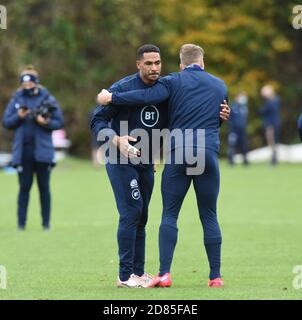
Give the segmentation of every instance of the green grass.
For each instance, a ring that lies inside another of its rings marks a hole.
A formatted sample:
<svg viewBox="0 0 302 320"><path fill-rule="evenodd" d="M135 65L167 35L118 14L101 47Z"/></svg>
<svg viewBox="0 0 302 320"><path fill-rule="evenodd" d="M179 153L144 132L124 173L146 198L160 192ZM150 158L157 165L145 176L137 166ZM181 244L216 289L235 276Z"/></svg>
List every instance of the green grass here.
<svg viewBox="0 0 302 320"><path fill-rule="evenodd" d="M8 283L7 290L0 289L0 299L192 299L302 299L302 289L294 290L292 283L294 278L293 269L294 265L302 265L302 218L301 203L302 165L282 164L274 169L265 164L252 166L248 168L240 167L230 168L223 162L221 166L221 185L218 214L223 235L222 272L226 287L220 289L208 288L206 284L208 275L208 265L202 241L202 233L196 207L195 197L192 188L188 194L180 214L179 225L179 237L172 267L173 287L166 289L117 289L115 286L118 268L117 245L116 241L117 213L113 196L104 168L96 170L92 168L89 162L69 159L55 169L52 176L53 209L52 214L53 230L49 233L43 232L40 227L39 204L36 184L34 185L28 214L27 232L16 232L16 209L17 177L0 172L0 264L6 267L8 275ZM158 252L157 237L161 213L160 174L159 170L150 210L150 216L147 229L146 271L153 273L158 271Z"/></svg>

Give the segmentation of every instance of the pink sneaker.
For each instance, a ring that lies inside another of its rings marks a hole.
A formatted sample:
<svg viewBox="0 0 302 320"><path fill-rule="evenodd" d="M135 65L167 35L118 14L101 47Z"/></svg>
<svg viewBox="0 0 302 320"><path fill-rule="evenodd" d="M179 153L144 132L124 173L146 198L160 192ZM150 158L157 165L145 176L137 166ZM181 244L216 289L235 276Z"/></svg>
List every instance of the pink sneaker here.
<svg viewBox="0 0 302 320"><path fill-rule="evenodd" d="M159 275L155 277L150 281L147 283L146 287L149 288L156 287L160 287L164 288L165 287L169 287L172 285L172 281L170 273L167 273L162 276L159 276Z"/></svg>
<svg viewBox="0 0 302 320"><path fill-rule="evenodd" d="M218 277L219 278L212 279L214 280L209 280L208 282L208 286L211 287L220 287L224 286L224 283L222 279Z"/></svg>

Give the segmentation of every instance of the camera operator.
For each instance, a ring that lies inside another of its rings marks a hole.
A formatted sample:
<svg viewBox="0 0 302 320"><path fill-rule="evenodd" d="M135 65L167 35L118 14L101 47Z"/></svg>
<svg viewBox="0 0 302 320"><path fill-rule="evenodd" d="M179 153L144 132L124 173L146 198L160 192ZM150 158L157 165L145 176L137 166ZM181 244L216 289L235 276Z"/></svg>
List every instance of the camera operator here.
<svg viewBox="0 0 302 320"><path fill-rule="evenodd" d="M20 76L21 87L16 91L7 106L3 118L3 125L5 128L15 130L12 165L18 169L19 184L18 207L18 226L19 230L25 230L29 196L34 174L36 173L40 196L42 223L44 230L49 230L51 200L49 183L51 169L54 165L54 149L52 141L52 131L63 127L63 114L55 98L49 94L48 90L39 84L39 80L38 73L33 66L28 66L22 72Z"/></svg>

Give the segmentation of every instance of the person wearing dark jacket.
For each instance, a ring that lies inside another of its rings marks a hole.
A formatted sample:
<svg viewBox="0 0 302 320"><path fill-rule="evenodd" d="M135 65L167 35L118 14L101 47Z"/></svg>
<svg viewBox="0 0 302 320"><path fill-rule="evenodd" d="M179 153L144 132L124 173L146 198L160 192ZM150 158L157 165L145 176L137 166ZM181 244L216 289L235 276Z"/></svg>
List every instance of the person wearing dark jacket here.
<svg viewBox="0 0 302 320"><path fill-rule="evenodd" d="M120 268L118 282L118 287L134 287L145 286L149 280L144 272L145 250L145 228L147 221L149 204L153 190L154 178L153 164L160 146L153 148L155 141L153 134L168 126L168 107L164 99L159 103L141 103L120 108L115 106L97 106L91 122L91 129L99 138L101 131L104 136L111 137L113 144L118 145L119 150L117 154L119 158L117 163L110 162L106 163L106 168L114 193L120 217L117 237L120 257ZM131 90L146 89L156 85L160 74L161 68L160 49L153 45L144 45L138 49L138 55L137 66L140 71L136 74L130 75L115 83L109 90L113 92L127 92ZM138 130L144 130L147 138L144 142L140 141L141 146L140 161L136 164L130 160L136 159L131 148L136 139ZM221 120L226 120L229 116L229 112L225 113L224 108L229 106L222 105ZM122 134L122 122L127 122L128 130ZM120 163L124 155L127 159L126 163Z"/></svg>
<svg viewBox="0 0 302 320"><path fill-rule="evenodd" d="M277 150L276 146L279 141L279 136L281 123L280 116L280 98L276 94L273 87L270 85L265 85L261 90L261 95L264 100L263 104L260 110L260 114L262 118L267 144L272 150L271 164L276 165L278 161L277 156Z"/></svg>
<svg viewBox="0 0 302 320"><path fill-rule="evenodd" d="M51 198L49 185L50 177L50 172L55 163L54 155L54 147L52 141L52 131L63 127L63 115L58 103L54 97L49 93L47 89L39 85L38 73L33 66L27 66L21 74L20 79L21 87L14 93L5 110L2 122L5 128L15 131L12 155L12 166L17 168L19 181L18 210L18 226L19 230L24 230L26 226L28 202L34 175L36 173L40 196L42 221L42 225L45 230L49 230L50 225Z"/></svg>
<svg viewBox="0 0 302 320"><path fill-rule="evenodd" d="M234 155L237 150L242 154L243 160L243 165L248 165L247 153L248 149L247 136L246 132L248 117L248 108L247 104L248 100L244 92L240 92L236 97L234 101L231 106L232 112L230 116L229 124L228 145L228 160L230 165L234 165Z"/></svg>
<svg viewBox="0 0 302 320"><path fill-rule="evenodd" d="M115 197L119 215L118 231L117 232L119 260L119 274L117 282L117 287L128 287L133 288L140 287L152 277L144 271L145 259L146 225L148 218L148 210L154 184L154 171L152 150L147 151L146 161L135 162L130 160L134 155L131 150L132 141L136 141L135 131L139 129L147 130L151 145L152 129L162 129L167 127L168 113L167 106L160 105L142 105L135 108L117 108L110 106L97 106L91 118L91 129L94 134L98 139L101 131L113 137L113 142L118 146L117 155L117 163L106 162L106 169ZM130 90L150 87L158 80L161 70L161 64L160 49L152 44L146 44L139 48L137 54L137 63L138 73L126 77L116 82L110 87L110 91L124 92ZM123 133L122 126L123 122L127 122L128 131ZM97 140L100 145L100 139ZM154 117L150 117L151 113Z"/></svg>
<svg viewBox="0 0 302 320"><path fill-rule="evenodd" d="M299 115L298 124L298 129L301 142L302 140L302 112L300 116Z"/></svg>
<svg viewBox="0 0 302 320"><path fill-rule="evenodd" d="M219 190L220 179L218 157L220 143L219 136L219 131L221 123L219 115L221 104L227 101L227 89L223 81L205 71L203 58L204 52L202 48L193 44L186 44L181 47L180 54L180 64L181 72L175 73L160 79L150 88L125 92L109 92L103 89L98 96L98 103L125 106L133 106L141 104L155 104L160 103L168 99L169 117L169 131L183 132L183 139L173 143L170 150L172 162L166 163L162 176L162 183L161 187L163 202L163 210L159 236L160 268L158 276L149 282L146 287L170 287L172 283L170 272L174 251L176 246L178 233L177 222L182 203L192 182L193 183L198 205L199 215L204 233L204 243L210 267L210 271L208 283L208 287L220 287L224 285L220 272L222 236L217 218L217 201ZM196 167L192 168L193 163L188 158L179 163L177 157L186 153L187 148L197 154ZM187 141L186 130L191 134L192 141L183 144L179 142ZM197 167L202 160L203 168Z"/></svg>

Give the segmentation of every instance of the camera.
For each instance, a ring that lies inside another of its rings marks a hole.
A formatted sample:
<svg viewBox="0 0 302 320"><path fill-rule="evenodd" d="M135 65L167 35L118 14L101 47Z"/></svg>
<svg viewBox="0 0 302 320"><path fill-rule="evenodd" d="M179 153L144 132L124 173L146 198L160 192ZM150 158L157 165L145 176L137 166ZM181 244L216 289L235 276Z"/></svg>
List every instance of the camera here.
<svg viewBox="0 0 302 320"><path fill-rule="evenodd" d="M30 117L35 118L40 115L45 119L50 118L52 113L55 108L53 105L46 101L44 102L42 102L42 104L35 108L31 110L30 109L29 115ZM29 108L26 106L21 106L20 108L24 110L28 110Z"/></svg>
<svg viewBox="0 0 302 320"><path fill-rule="evenodd" d="M43 103L40 106L33 110L34 116L34 117L38 117L36 116L40 115L44 118L50 118L52 113L55 108L54 106L47 102Z"/></svg>

